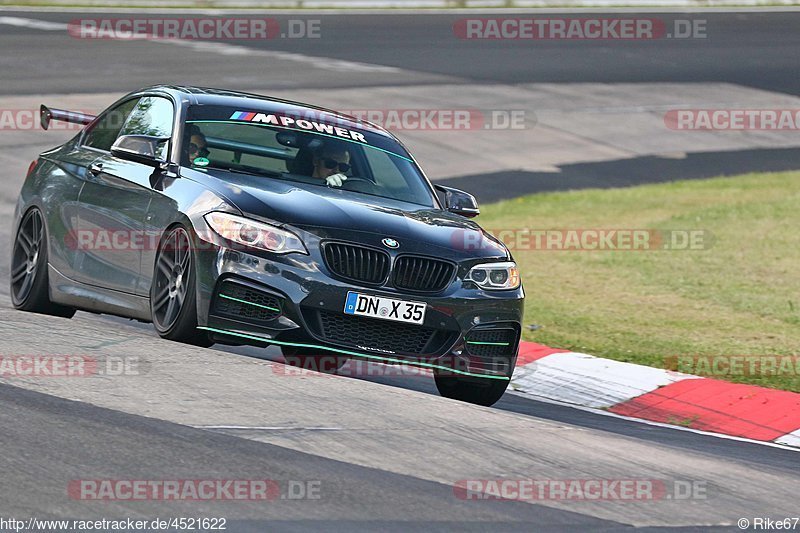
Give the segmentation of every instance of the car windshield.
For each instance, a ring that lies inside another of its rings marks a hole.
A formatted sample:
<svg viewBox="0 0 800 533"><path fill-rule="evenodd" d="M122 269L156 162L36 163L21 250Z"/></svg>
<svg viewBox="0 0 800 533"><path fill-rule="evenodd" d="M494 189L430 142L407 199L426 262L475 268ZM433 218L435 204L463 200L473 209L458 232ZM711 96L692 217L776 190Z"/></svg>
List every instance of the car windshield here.
<svg viewBox="0 0 800 533"><path fill-rule="evenodd" d="M293 107L281 112L252 110L223 106L194 105L188 110L182 145L182 164L200 170L216 169L228 172L260 175L267 179L283 179L322 187L333 186L347 192L388 198L430 207L435 207L435 199L423 176L405 149L393 139L358 127L357 123L338 118L333 114Z"/></svg>

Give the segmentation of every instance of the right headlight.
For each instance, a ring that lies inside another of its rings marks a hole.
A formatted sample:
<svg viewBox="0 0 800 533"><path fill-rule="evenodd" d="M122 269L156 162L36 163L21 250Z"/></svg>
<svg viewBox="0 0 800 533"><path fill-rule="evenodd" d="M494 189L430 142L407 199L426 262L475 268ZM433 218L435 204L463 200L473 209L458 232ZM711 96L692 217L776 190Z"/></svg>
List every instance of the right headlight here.
<svg viewBox="0 0 800 533"><path fill-rule="evenodd" d="M470 281L487 290L502 290L515 289L520 286L520 276L515 262L501 262L497 263L486 263L477 265L471 268L465 280Z"/></svg>
<svg viewBox="0 0 800 533"><path fill-rule="evenodd" d="M227 240L250 247L280 254L296 252L304 254L308 253L301 239L291 232L275 226L224 212L211 212L206 214L204 218L214 232Z"/></svg>

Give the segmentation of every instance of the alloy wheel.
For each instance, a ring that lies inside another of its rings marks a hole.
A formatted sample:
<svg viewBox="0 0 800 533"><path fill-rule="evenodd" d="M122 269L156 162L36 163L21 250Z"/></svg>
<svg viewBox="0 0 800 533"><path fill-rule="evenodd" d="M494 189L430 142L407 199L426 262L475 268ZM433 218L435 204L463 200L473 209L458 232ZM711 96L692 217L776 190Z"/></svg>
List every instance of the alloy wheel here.
<svg viewBox="0 0 800 533"><path fill-rule="evenodd" d="M39 257L43 244L44 239L43 222L41 214L38 209L32 209L24 218L18 230L12 255L11 270L11 288L12 296L16 304L22 304L28 299L39 269Z"/></svg>
<svg viewBox="0 0 800 533"><path fill-rule="evenodd" d="M157 328L162 331L166 331L173 327L180 315L188 292L191 270L191 257L190 240L187 232L182 228L176 228L166 238L158 255L153 283L154 287L152 300L153 320Z"/></svg>

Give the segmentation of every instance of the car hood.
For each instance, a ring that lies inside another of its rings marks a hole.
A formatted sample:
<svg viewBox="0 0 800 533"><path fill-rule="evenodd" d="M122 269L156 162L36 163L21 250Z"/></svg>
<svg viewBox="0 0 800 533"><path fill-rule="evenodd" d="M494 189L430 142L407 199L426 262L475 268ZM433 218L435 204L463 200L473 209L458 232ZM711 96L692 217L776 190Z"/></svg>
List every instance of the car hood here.
<svg viewBox="0 0 800 533"><path fill-rule="evenodd" d="M389 237L425 248L434 246L471 256L502 257L509 255L506 248L496 239L471 220L449 212L391 199L295 182L238 174L225 174L223 179L208 172L203 180L245 214L277 223L290 225L323 237L342 238L353 232Z"/></svg>

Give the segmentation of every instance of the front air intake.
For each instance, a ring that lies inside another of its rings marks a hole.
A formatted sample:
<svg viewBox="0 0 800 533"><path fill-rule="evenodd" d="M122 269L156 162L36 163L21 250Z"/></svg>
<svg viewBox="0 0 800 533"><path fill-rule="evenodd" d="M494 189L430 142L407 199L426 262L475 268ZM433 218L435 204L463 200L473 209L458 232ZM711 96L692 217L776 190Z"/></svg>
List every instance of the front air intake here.
<svg viewBox="0 0 800 533"><path fill-rule="evenodd" d="M213 301L212 314L250 322L267 322L273 320L282 314L282 299L276 296L230 279L226 279L219 284Z"/></svg>

